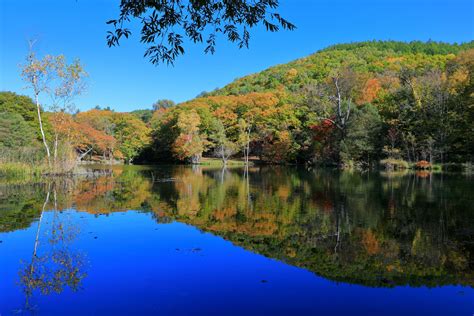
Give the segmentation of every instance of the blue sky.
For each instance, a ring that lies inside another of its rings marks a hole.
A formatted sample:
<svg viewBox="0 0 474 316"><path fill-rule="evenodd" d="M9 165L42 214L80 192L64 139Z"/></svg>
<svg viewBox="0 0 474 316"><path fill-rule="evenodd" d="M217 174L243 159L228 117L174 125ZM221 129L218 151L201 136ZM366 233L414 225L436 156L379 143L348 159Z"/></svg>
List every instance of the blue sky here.
<svg viewBox="0 0 474 316"><path fill-rule="evenodd" d="M139 34L135 31L131 40L125 41L117 48L107 48L105 37L108 27L104 22L117 16L119 0L0 0L0 91L7 90L29 95L20 78L18 67L27 52L27 38L38 38L37 50L41 54L64 54L68 59L79 58L89 74L87 92L76 100L77 107L82 111L98 105L109 106L118 111L128 111L140 108L149 108L155 100L166 98L179 102L191 99L201 92L224 86L236 78L308 55L331 44L377 39L409 40L430 40L453 42L462 42L474 39L474 0L357 0L280 0L280 14L298 26L296 31L286 31L270 34L259 28L253 31L249 49L240 49L220 38L215 55L207 55L203 53L204 46L185 43L186 54L177 60L174 67L163 65L156 67L143 58L144 46L138 42Z"/></svg>

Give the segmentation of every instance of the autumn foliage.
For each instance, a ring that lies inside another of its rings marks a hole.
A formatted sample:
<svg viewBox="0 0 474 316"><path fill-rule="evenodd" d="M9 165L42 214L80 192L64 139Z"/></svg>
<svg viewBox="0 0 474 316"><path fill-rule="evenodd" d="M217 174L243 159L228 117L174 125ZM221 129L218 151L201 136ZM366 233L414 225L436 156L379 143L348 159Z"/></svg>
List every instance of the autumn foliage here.
<svg viewBox="0 0 474 316"><path fill-rule="evenodd" d="M128 162L147 163L181 162L196 163L204 156L220 157L224 163L231 157L241 158L247 163L251 157L265 163L299 163L361 168L370 168L378 166L400 166L404 168L418 163L418 168L430 168L419 161L442 162L465 162L474 160L472 90L474 67L474 42L457 45L431 42L416 42L406 43L387 41L335 45L307 57L238 79L220 89L204 93L192 100L175 105L171 100L160 100L150 109L123 113L97 108L71 115L64 111L46 112L44 126L46 143L51 143L55 136L72 145L80 155L87 153L86 159L117 159ZM10 104L3 111L20 114L27 124L34 126L34 108ZM40 75L53 61L50 56L30 70ZM39 133L35 138L44 139ZM18 99L19 104L25 101Z"/></svg>
<svg viewBox="0 0 474 316"><path fill-rule="evenodd" d="M58 133L63 141L67 141L70 144L77 150L79 154L87 152L92 156L99 156L103 159L123 159L127 161L133 160L150 141L150 129L140 120L128 113L121 113L105 110L94 109L89 111L79 113L75 115L71 115L63 112L49 113L48 120L51 124L54 131Z"/></svg>

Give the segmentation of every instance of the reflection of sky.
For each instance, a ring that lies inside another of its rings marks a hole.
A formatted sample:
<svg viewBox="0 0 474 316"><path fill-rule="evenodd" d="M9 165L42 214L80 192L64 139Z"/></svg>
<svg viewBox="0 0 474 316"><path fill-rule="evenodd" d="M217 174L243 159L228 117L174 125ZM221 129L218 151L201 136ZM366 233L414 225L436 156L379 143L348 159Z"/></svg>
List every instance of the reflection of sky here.
<svg viewBox="0 0 474 316"><path fill-rule="evenodd" d="M71 216L81 228L81 234L72 247L85 253L88 261L86 268L87 277L83 281L81 291L74 293L67 289L60 295L41 296L36 294L32 300L45 315L56 314L124 314L197 315L201 314L230 315L263 315L330 314L357 315L361 314L388 315L417 314L470 315L474 309L474 289L449 286L431 289L400 287L389 289L372 288L329 281L304 270L247 251L209 233L203 233L191 226L179 223L157 224L150 214L133 212L119 213L96 217L86 213L64 212L61 217ZM23 306L24 298L20 289L17 285L19 260L30 260L36 231L35 223L29 229L0 234L0 306L1 315Z"/></svg>

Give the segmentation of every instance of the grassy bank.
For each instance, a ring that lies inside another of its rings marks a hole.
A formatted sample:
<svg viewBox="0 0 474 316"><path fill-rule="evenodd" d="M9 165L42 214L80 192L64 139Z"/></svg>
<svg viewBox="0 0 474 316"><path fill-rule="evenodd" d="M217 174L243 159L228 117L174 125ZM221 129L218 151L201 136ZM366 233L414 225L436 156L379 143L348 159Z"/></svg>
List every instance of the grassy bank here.
<svg viewBox="0 0 474 316"><path fill-rule="evenodd" d="M39 177L47 170L43 166L39 165L39 166L23 163L17 162L9 162L5 163L0 163L0 179L13 180L11 179L20 180L31 180Z"/></svg>
<svg viewBox="0 0 474 316"><path fill-rule="evenodd" d="M200 163L201 165L212 166L222 166L223 164L222 160L218 158L202 158ZM245 164L246 163L242 160L234 159L229 159L227 162L227 166L244 166Z"/></svg>
<svg viewBox="0 0 474 316"><path fill-rule="evenodd" d="M32 164L21 162L0 162L0 182L9 182L14 181L25 182L38 180L45 176L77 175L81 173L76 168L67 172L53 172L44 164ZM397 173L401 175L411 171L416 170L415 164L400 160L385 160L380 162L380 172L384 174L393 174ZM447 163L443 164L433 164L430 168L424 171L434 173L447 172L474 173L474 164L470 163ZM219 168L223 166L222 160L217 158L202 158L200 165L210 167L214 167ZM227 163L227 167L242 167L246 165L242 159L230 159ZM97 164L106 168L111 168L110 164ZM255 166L255 161L250 161L251 166Z"/></svg>

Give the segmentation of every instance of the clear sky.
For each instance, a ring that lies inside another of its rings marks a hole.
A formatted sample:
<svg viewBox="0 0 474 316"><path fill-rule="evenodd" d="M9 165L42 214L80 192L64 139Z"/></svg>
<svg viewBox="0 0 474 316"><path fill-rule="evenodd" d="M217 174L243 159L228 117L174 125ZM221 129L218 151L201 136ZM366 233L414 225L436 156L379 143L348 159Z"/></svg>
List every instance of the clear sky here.
<svg viewBox="0 0 474 316"><path fill-rule="evenodd" d="M135 31L131 40L125 41L117 48L108 48L106 42L107 20L117 17L119 0L0 0L0 91L6 90L24 94L29 94L20 78L18 68L27 52L27 38L37 38L39 54L64 54L68 59L79 58L89 74L87 92L75 101L79 109L86 110L97 105L108 106L119 111L128 111L140 108L149 108L156 99L167 98L179 102L193 98L202 91L210 91L217 87L221 87L239 77L262 70L273 65L287 62L310 54L331 44L377 39L384 40L430 40L453 42L466 42L474 39L474 0L361 0L357 1L341 0L281 0L280 14L298 26L296 31L287 31L270 34L260 28L253 31L249 49L240 49L220 38L215 55L203 54L204 45L185 44L186 54L177 60L174 67L165 65L153 66L143 56L145 46L139 43L139 34Z"/></svg>

